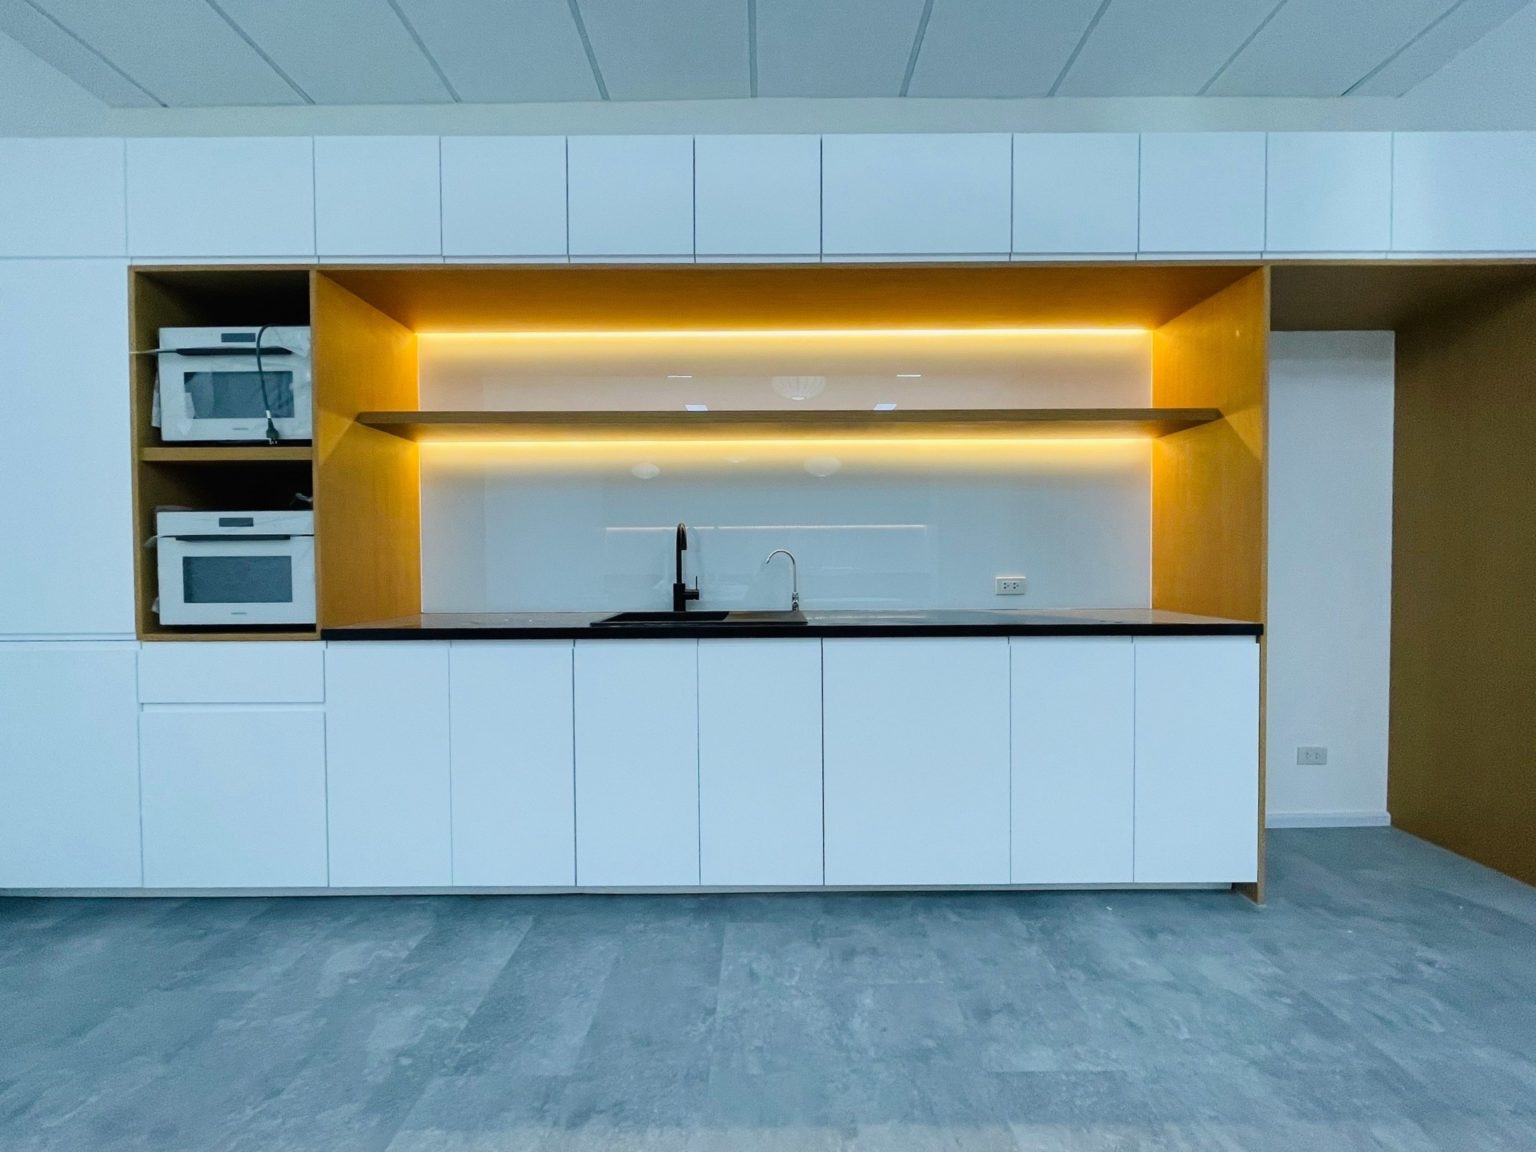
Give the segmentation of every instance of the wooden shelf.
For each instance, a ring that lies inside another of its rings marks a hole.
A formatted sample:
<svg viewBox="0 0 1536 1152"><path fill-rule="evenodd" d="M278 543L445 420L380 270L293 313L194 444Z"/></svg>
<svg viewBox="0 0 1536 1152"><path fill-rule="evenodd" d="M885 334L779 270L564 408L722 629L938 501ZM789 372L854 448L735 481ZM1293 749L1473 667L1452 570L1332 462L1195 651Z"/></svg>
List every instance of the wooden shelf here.
<svg viewBox="0 0 1536 1152"><path fill-rule="evenodd" d="M147 446L140 449L138 458L144 462L183 463L222 463L237 464L280 462L310 462L313 458L313 448L310 444L287 445L271 445L263 443L247 445Z"/></svg>
<svg viewBox="0 0 1536 1152"><path fill-rule="evenodd" d="M266 630L256 629L237 631L202 630L157 625L143 631L140 638L147 642L189 642L272 641L306 641L319 639L319 632L317 628L305 630Z"/></svg>
<svg viewBox="0 0 1536 1152"><path fill-rule="evenodd" d="M367 411L357 414L357 423L406 439L420 441L510 441L664 439L1048 438L1144 438L1164 436L1221 420L1221 410L1210 408L1052 409L846 411L836 410L673 412L652 411L598 412L396 411Z"/></svg>

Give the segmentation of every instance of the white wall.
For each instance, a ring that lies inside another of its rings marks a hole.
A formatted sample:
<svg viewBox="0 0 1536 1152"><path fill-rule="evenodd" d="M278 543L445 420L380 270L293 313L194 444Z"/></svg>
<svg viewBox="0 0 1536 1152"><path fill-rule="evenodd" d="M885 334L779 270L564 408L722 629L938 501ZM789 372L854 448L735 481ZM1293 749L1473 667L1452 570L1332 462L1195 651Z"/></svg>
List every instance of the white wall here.
<svg viewBox="0 0 1536 1152"><path fill-rule="evenodd" d="M1391 332L1277 333L1271 337L1267 719L1267 807L1271 825L1386 822L1391 560L1394 337ZM1298 745L1327 746L1327 767L1297 766Z"/></svg>

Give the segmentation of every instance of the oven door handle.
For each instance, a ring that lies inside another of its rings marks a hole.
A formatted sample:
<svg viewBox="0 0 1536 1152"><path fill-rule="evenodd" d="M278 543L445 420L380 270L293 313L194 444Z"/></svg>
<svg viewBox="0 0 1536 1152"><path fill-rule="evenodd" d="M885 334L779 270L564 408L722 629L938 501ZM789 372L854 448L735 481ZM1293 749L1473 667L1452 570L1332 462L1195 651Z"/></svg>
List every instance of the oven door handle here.
<svg viewBox="0 0 1536 1152"><path fill-rule="evenodd" d="M191 357L237 356L248 356L254 358L257 350L252 346L224 346L215 347L164 348L153 350L158 353L179 355ZM262 356L289 356L294 354L292 349L280 346L264 347L260 351Z"/></svg>
<svg viewBox="0 0 1536 1152"><path fill-rule="evenodd" d="M227 533L223 534L185 534L166 537L177 541L206 543L213 542L234 544L243 541L281 541L295 539L295 534L242 534Z"/></svg>

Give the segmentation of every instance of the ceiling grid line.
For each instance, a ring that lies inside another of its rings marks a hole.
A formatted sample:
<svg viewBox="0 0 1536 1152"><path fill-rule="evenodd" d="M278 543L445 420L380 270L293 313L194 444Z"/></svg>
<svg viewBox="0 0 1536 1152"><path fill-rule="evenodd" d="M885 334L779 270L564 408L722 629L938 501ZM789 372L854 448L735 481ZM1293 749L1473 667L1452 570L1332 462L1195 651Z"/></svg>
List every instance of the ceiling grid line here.
<svg viewBox="0 0 1536 1152"><path fill-rule="evenodd" d="M412 22L400 6L397 0L385 0L388 4L451 98L454 103L462 103L460 96L444 70L428 48Z"/></svg>
<svg viewBox="0 0 1536 1152"><path fill-rule="evenodd" d="M933 10L934 0L925 0L923 9L920 15L899 93L899 97L907 97Z"/></svg>
<svg viewBox="0 0 1536 1152"><path fill-rule="evenodd" d="M1047 93L1047 97L1055 97L1081 54L1109 8L1113 0L1103 0L1089 22L1077 44L1073 49Z"/></svg>
<svg viewBox="0 0 1536 1152"><path fill-rule="evenodd" d="M204 0L205 4L243 41L299 96L308 104L313 105L317 103L304 88L300 85L264 50L255 41L224 9L217 0Z"/></svg>
<svg viewBox="0 0 1536 1152"><path fill-rule="evenodd" d="M1464 6L1467 0L1456 0L1453 4L1363 76L1345 89L1340 95L1347 96L1372 79Z"/></svg>
<svg viewBox="0 0 1536 1152"><path fill-rule="evenodd" d="M594 78L601 100L610 101L609 92L593 47L577 0L567 0L569 9Z"/></svg>
<svg viewBox="0 0 1536 1152"><path fill-rule="evenodd" d="M1278 0L1274 7L1221 65L1205 84L1196 93L1200 96L1205 96L1210 89L1275 18L1286 5L1289 0Z"/></svg>
<svg viewBox="0 0 1536 1152"><path fill-rule="evenodd" d="M104 64L111 70L162 108L169 107L168 103L146 87L94 46L79 35L34 0L23 0L31 9Z"/></svg>
<svg viewBox="0 0 1536 1152"><path fill-rule="evenodd" d="M747 0L748 30L749 95L754 98L758 96L758 55L757 32L757 0Z"/></svg>

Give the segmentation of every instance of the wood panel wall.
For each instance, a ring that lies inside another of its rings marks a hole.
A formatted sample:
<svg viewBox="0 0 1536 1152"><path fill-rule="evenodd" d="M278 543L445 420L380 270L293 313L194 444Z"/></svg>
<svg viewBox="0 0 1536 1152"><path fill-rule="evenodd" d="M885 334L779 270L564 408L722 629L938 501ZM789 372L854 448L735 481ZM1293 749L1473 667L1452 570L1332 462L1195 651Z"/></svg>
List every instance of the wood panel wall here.
<svg viewBox="0 0 1536 1152"><path fill-rule="evenodd" d="M420 491L417 444L355 423L357 412L372 409L413 409L418 406L417 343L415 334L318 271L312 278L313 369L316 404L315 448L316 454L317 610L321 628L413 615L420 613Z"/></svg>
<svg viewBox="0 0 1536 1152"><path fill-rule="evenodd" d="M1395 431L1389 807L1395 826L1536 885L1536 287L1526 284L1422 320L1398 332Z"/></svg>
<svg viewBox="0 0 1536 1152"><path fill-rule="evenodd" d="M1267 560L1267 415L1270 272L1261 268L1205 300L1155 330L1153 354L1153 405L1220 408L1224 419L1161 438L1153 444L1152 604L1154 608L1263 622L1265 617ZM1259 802L1256 822L1259 856L1259 881L1243 889L1254 901L1262 900L1264 881L1264 727L1262 710L1259 738ZM1264 690L1264 658L1261 644L1261 702Z"/></svg>

